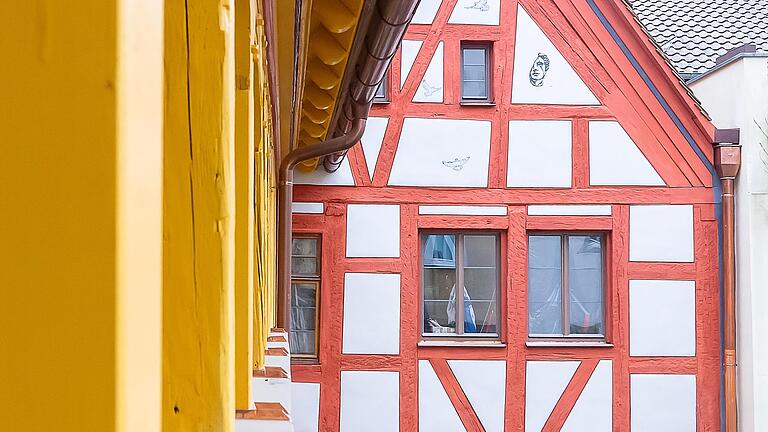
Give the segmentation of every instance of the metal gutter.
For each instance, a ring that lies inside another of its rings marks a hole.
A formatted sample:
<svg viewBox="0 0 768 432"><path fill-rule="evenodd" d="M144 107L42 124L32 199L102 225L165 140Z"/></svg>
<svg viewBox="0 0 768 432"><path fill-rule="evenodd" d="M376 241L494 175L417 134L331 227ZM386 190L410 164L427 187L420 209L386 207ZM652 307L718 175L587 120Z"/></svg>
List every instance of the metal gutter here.
<svg viewBox="0 0 768 432"><path fill-rule="evenodd" d="M293 170L300 162L318 157L327 156L323 161L329 160L332 168L334 162L337 167L348 150L360 140L364 131L366 122L377 87L382 80L416 10L420 0L377 0L370 18L362 17L353 44L354 50L347 66L340 96L340 103L335 111L328 140L298 148L286 155L280 169L278 219L278 298L277 318L278 326L284 328L290 335L291 297L291 265Z"/></svg>

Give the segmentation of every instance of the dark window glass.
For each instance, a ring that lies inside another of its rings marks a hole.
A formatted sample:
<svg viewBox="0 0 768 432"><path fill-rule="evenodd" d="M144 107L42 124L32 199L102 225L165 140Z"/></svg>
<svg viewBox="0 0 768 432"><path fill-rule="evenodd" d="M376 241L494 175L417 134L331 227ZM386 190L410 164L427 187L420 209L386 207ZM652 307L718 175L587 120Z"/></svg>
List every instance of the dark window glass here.
<svg viewBox="0 0 768 432"><path fill-rule="evenodd" d="M387 92L388 74L386 74L384 78L379 85L374 96L374 102L388 102L389 100Z"/></svg>
<svg viewBox="0 0 768 432"><path fill-rule="evenodd" d="M292 355L307 357L317 356L317 326L318 322L317 307L320 284L320 240L318 236L306 237L294 236L292 244L291 273L291 330L289 340Z"/></svg>
<svg viewBox="0 0 768 432"><path fill-rule="evenodd" d="M529 235L528 282L529 335L533 337L584 336L604 336L603 239L601 235Z"/></svg>

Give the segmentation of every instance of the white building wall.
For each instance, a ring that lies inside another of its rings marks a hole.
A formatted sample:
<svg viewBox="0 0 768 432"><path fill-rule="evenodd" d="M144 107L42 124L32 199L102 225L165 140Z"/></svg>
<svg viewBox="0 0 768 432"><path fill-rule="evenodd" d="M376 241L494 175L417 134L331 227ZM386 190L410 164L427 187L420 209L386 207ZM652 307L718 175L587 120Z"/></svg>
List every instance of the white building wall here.
<svg viewBox="0 0 768 432"><path fill-rule="evenodd" d="M736 187L737 310L738 387L739 429L744 432L768 431L768 316L765 312L768 308L768 185L768 121L768 52L761 55L741 58L695 81L691 87L718 128L741 128L742 164Z"/></svg>

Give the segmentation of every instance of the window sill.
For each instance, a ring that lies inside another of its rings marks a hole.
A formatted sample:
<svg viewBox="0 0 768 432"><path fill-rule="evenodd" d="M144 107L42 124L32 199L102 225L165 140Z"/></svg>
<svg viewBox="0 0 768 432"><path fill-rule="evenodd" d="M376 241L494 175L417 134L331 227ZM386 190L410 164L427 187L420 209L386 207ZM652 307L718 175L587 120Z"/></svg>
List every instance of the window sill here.
<svg viewBox="0 0 768 432"><path fill-rule="evenodd" d="M578 347L601 348L613 348L614 344L603 341L567 341L569 340L557 341L550 340L546 341L526 341L526 347Z"/></svg>
<svg viewBox="0 0 768 432"><path fill-rule="evenodd" d="M291 360L291 364L294 365L318 365L320 360L316 357L293 357L292 355Z"/></svg>
<svg viewBox="0 0 768 432"><path fill-rule="evenodd" d="M372 104L377 105L386 105L390 104L391 101L387 100L374 100L373 99Z"/></svg>
<svg viewBox="0 0 768 432"><path fill-rule="evenodd" d="M464 100L460 101L460 106L472 106L487 107L491 107L496 106L495 102L481 101L475 102L473 101Z"/></svg>
<svg viewBox="0 0 768 432"><path fill-rule="evenodd" d="M484 348L505 348L506 344L499 341L485 341L447 340L429 340L427 341L421 341L416 345L419 347L461 347Z"/></svg>

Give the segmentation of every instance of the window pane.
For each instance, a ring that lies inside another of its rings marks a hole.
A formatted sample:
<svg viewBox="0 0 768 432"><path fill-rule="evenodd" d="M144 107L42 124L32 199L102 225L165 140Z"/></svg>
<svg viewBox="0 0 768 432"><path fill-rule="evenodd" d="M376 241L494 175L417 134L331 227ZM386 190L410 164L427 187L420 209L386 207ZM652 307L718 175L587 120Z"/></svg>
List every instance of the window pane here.
<svg viewBox="0 0 768 432"><path fill-rule="evenodd" d="M294 238L292 245L292 255L297 256L317 256L317 238Z"/></svg>
<svg viewBox="0 0 768 432"><path fill-rule="evenodd" d="M462 51L463 55L462 60L462 98L472 98L483 99L487 98L487 51L483 48L464 48Z"/></svg>
<svg viewBox="0 0 768 432"><path fill-rule="evenodd" d="M289 341L292 354L313 354L315 349L316 306L317 284L296 282L292 284L291 309L291 332Z"/></svg>
<svg viewBox="0 0 768 432"><path fill-rule="evenodd" d="M386 90L386 85L387 81L386 77L384 78L378 86L373 99L381 101L387 99Z"/></svg>
<svg viewBox="0 0 768 432"><path fill-rule="evenodd" d="M581 334L602 335L604 331L603 326L603 298L602 247L600 236L569 236L569 298L570 332L574 334Z"/></svg>
<svg viewBox="0 0 768 432"><path fill-rule="evenodd" d="M559 236L529 236L528 276L529 280L529 305L529 335L562 335L561 278L561 240Z"/></svg>
<svg viewBox="0 0 768 432"><path fill-rule="evenodd" d="M453 302L449 301L454 290L456 277L455 264L455 235L427 235L425 239L422 257L424 278L424 333L455 333L455 294Z"/></svg>
<svg viewBox="0 0 768 432"><path fill-rule="evenodd" d="M476 81L480 81L484 82L486 78L486 71L484 65L469 65L465 64L463 71L463 80L472 82Z"/></svg>
<svg viewBox="0 0 768 432"><path fill-rule="evenodd" d="M464 333L498 333L498 321L497 300L498 294L497 237L489 235L464 235L464 281L466 289L464 296Z"/></svg>
<svg viewBox="0 0 768 432"><path fill-rule="evenodd" d="M486 60L485 55L486 51L485 48L463 48L464 64L479 65L484 65Z"/></svg>
<svg viewBox="0 0 768 432"><path fill-rule="evenodd" d="M299 257L293 256L291 261L292 275L297 276L297 275L306 276L315 276L318 274L317 265L317 258L309 258Z"/></svg>

